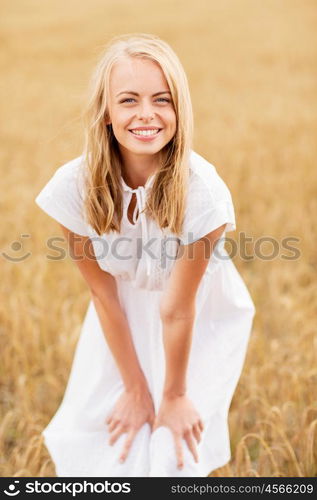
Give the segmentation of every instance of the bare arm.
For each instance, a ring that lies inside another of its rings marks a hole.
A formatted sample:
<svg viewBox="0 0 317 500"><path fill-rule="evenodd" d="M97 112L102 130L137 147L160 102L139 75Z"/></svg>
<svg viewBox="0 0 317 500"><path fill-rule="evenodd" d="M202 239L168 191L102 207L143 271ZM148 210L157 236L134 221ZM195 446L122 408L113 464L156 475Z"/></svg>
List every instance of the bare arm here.
<svg viewBox="0 0 317 500"><path fill-rule="evenodd" d="M182 395L186 393L186 373L190 351L195 315L195 299L201 279L206 269L215 244L222 235L225 224L190 245L179 246L181 253L172 270L167 289L162 297L160 310L163 328L163 337L166 360L166 368L164 390L164 396Z"/></svg>
<svg viewBox="0 0 317 500"><path fill-rule="evenodd" d="M61 225L69 246L71 256L75 261L90 290L92 297L102 328L104 335L121 374L125 389L119 396L114 406L104 420L108 427L109 443L112 446L123 433L127 434L119 459L122 463L126 459L134 439L140 428L147 422L152 428L155 415L153 400L144 374L140 365L131 335L127 319L121 307L117 291L116 279L110 274L104 271L99 266L94 253L91 240L87 237L76 235Z"/></svg>
<svg viewBox="0 0 317 500"><path fill-rule="evenodd" d="M204 426L200 416L191 401L186 396L186 374L192 340L193 328L195 317L195 299L201 279L205 271L214 247L223 232L225 224L190 245L180 246L179 254L170 276L167 287L161 300L160 311L163 329L163 340L166 360L165 379L161 404L154 425L154 429L160 426L170 427L174 437L175 449L179 468L183 468L183 460L182 439L184 438L195 460L199 461L195 440L199 443Z"/></svg>
<svg viewBox="0 0 317 500"><path fill-rule="evenodd" d="M135 390L139 387L141 392L147 384L144 374L142 370L136 353L127 319L122 309L117 292L117 288L115 279L111 274L104 271L99 266L93 251L93 245L89 238L75 234L65 227L61 225L64 234L68 242L71 257L77 265L90 290L92 297L102 328L105 338L114 357L127 391Z"/></svg>

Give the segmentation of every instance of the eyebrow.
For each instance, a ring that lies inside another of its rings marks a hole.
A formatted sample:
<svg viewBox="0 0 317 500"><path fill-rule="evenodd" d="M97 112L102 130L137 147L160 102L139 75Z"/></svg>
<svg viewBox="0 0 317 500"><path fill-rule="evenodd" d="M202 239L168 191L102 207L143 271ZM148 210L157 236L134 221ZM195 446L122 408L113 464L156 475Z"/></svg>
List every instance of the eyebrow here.
<svg viewBox="0 0 317 500"><path fill-rule="evenodd" d="M123 91L119 93L115 96L117 97L122 94L133 94L131 95L139 96L139 94L133 91ZM170 94L172 93L168 90L166 91L161 91L154 94L151 96L154 97L162 94L166 94L166 93Z"/></svg>

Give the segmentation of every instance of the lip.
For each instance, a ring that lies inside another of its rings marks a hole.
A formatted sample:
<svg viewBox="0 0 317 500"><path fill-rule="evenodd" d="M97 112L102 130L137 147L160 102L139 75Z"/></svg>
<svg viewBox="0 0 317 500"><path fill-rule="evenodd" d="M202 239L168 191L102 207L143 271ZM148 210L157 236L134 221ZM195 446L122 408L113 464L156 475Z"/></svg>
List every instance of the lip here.
<svg viewBox="0 0 317 500"><path fill-rule="evenodd" d="M130 131L134 131L132 130L141 131L154 130L158 129L160 132L161 128L162 127L156 126L151 126L149 127L143 126L139 127L135 127L131 129L128 130Z"/></svg>
<svg viewBox="0 0 317 500"><path fill-rule="evenodd" d="M129 131L132 135L135 138L140 141L146 142L150 142L154 140L158 137L162 129L158 127L136 127L138 128L129 129ZM158 130L158 132L157 133L153 135L145 136L133 134L133 130L140 130L138 131L145 130Z"/></svg>

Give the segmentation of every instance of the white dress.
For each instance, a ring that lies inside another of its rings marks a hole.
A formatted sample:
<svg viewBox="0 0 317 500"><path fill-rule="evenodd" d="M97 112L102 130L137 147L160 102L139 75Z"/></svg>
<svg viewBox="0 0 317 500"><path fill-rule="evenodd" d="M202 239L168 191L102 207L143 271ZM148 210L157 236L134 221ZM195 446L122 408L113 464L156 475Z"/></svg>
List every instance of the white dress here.
<svg viewBox="0 0 317 500"><path fill-rule="evenodd" d="M199 463L195 462L184 440L183 445L185 462L182 470L178 470L172 435L168 427L160 427L151 434L149 425L145 424L138 432L126 460L122 465L118 460L126 435L122 435L112 447L108 443L109 435L104 422L124 388L120 374L106 341L93 301L89 302L76 348L69 378L61 405L42 433L59 477L152 477L207 476L213 470L226 464L231 458L230 440L228 429L228 411L244 362L255 311L255 306L244 282L224 247L224 235L216 247L200 283L196 298L196 315L187 374L187 394L202 417L205 427L198 449ZM225 223L227 232L236 229L234 210L230 191L213 166L199 155L191 151L189 187L183 231L180 238L165 230L161 230L154 221L142 213L147 194L154 180L154 174L148 178L146 185L133 190L122 179L124 211L121 234L113 232L99 237L83 217L83 187L81 175L84 167L83 157L76 158L58 168L53 176L34 200L47 214L74 232L91 238L100 268L115 276L121 305L126 314L139 360L149 385L156 411L160 404L164 379L165 361L159 312L159 301L172 268L179 245L191 243ZM136 193L135 225L128 220L127 210L133 193Z"/></svg>

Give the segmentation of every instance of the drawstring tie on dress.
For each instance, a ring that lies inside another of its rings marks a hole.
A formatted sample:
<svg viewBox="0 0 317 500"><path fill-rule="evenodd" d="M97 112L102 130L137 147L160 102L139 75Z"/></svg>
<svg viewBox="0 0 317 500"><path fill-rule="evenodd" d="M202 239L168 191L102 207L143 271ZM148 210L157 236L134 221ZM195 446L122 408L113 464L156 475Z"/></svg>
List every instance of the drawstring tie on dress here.
<svg viewBox="0 0 317 500"><path fill-rule="evenodd" d="M123 189L131 194L127 205L127 209L129 206L134 192L136 196L136 205L133 214L132 218L135 225L137 221L137 213L139 213L141 224L142 240L146 245L148 241L149 237L148 222L144 211L146 204L147 191L151 186L153 182L155 174L152 174L148 179L145 186L140 186L134 190L126 184L122 177L121 177ZM145 255L146 263L146 270L147 276L151 276L151 268L152 264L151 257L146 251ZM127 218L128 220L128 214L126 214Z"/></svg>

